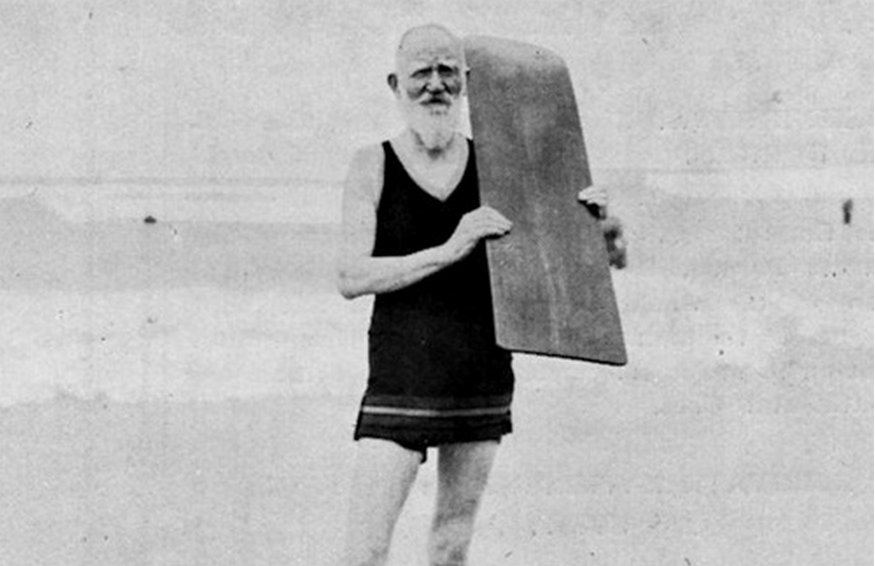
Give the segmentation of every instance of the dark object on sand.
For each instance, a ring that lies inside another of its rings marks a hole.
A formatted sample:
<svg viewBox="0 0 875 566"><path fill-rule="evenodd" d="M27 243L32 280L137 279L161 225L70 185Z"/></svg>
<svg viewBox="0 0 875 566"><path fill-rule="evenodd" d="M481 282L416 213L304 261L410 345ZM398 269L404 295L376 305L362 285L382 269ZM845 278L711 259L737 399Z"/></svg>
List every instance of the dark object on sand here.
<svg viewBox="0 0 875 566"><path fill-rule="evenodd" d="M153 216L149 215L144 218L144 223L149 224L155 224L157 221Z"/></svg>
<svg viewBox="0 0 875 566"><path fill-rule="evenodd" d="M843 223L846 225L850 225L852 221L853 203L853 199L849 198L843 202L842 206L843 216Z"/></svg>
<svg viewBox="0 0 875 566"><path fill-rule="evenodd" d="M627 244L623 234L623 229L622 224L617 217L610 216L601 221L601 227L604 236L609 258L609 265L623 270L627 263Z"/></svg>

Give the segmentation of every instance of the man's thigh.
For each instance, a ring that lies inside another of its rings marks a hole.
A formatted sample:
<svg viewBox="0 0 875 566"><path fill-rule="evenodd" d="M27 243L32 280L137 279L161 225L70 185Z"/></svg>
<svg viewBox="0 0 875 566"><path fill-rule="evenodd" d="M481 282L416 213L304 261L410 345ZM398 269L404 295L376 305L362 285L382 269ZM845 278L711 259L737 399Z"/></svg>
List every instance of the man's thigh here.
<svg viewBox="0 0 875 566"><path fill-rule="evenodd" d="M367 438L357 440L357 450L348 519L348 544L354 547L359 546L386 545L390 539L395 524L417 474L421 461L421 453L406 449L391 441Z"/></svg>
<svg viewBox="0 0 875 566"><path fill-rule="evenodd" d="M438 452L438 514L463 515L475 513L490 474L499 445L499 441L482 441L466 443L452 444L440 446Z"/></svg>

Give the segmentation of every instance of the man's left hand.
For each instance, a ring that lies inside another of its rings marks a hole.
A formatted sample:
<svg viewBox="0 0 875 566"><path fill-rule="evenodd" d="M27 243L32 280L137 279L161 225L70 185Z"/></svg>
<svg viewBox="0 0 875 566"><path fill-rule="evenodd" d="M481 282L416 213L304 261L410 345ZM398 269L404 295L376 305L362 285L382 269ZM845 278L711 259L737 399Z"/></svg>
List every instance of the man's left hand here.
<svg viewBox="0 0 875 566"><path fill-rule="evenodd" d="M608 202L608 193L604 187L596 185L592 185L580 191L577 196L578 200L585 205L593 205L603 209L607 208Z"/></svg>

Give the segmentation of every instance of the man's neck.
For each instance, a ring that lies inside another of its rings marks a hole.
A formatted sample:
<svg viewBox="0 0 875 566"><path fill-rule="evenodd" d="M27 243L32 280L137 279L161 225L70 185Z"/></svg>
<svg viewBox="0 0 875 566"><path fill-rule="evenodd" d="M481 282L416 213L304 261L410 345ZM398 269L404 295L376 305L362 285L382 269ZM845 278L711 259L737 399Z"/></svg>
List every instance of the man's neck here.
<svg viewBox="0 0 875 566"><path fill-rule="evenodd" d="M459 133L454 133L448 138L446 142L431 146L426 145L420 135L412 129L408 129L405 135L409 146L413 152L427 158L432 161L446 160L452 156L458 145L458 141L461 137Z"/></svg>

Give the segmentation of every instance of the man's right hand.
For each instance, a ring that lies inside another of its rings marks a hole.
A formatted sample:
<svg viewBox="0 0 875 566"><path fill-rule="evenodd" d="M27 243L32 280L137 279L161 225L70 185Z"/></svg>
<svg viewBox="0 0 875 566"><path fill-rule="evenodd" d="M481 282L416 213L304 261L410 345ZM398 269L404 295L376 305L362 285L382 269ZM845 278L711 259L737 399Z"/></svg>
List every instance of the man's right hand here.
<svg viewBox="0 0 875 566"><path fill-rule="evenodd" d="M512 224L509 220L493 208L486 206L481 206L463 216L453 234L444 245L452 261L458 261L469 255L478 242L485 238L505 236L511 229Z"/></svg>

